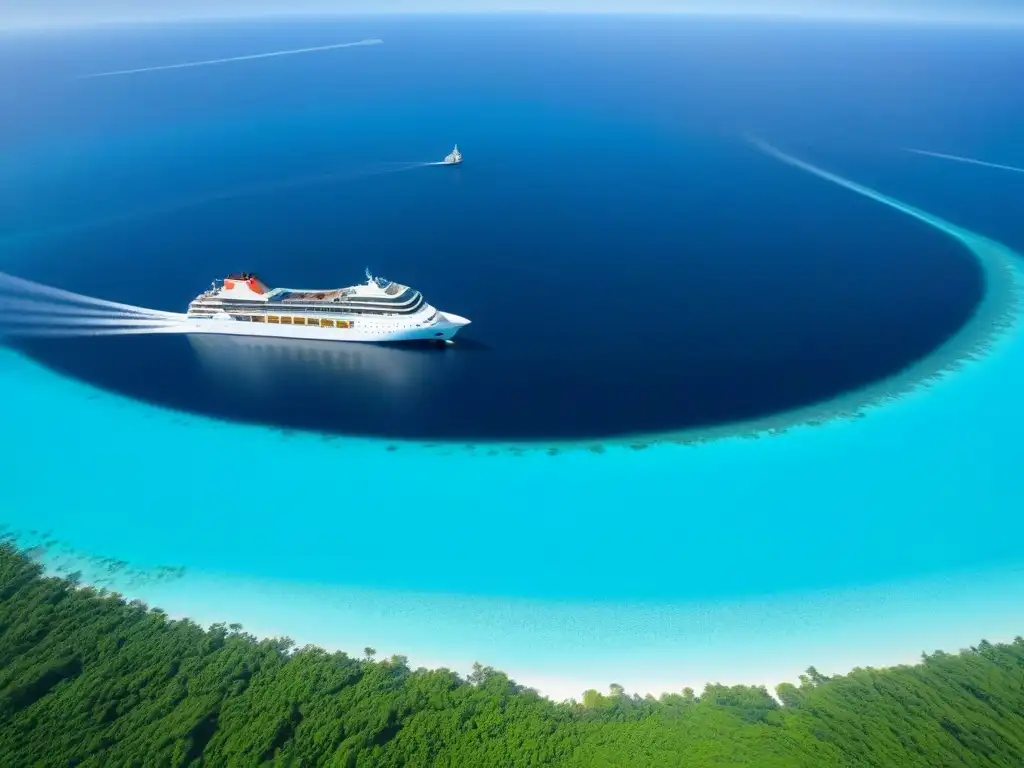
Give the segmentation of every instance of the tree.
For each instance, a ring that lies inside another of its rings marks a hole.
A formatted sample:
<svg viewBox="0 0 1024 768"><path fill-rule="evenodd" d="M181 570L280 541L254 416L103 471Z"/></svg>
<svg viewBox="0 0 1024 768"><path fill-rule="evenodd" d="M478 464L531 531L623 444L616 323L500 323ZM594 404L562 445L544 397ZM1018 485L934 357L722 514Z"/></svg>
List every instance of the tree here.
<svg viewBox="0 0 1024 768"><path fill-rule="evenodd" d="M506 674L477 662L466 681L450 670L411 670L401 654L375 664L376 650L366 647L363 660L309 646L296 650L288 638L256 639L231 623L202 628L190 620L171 620L155 610L49 577L8 543L0 551L0 766L231 765L478 768L620 768L729 765L738 768L816 768L820 766L918 768L951 765L1020 768L1024 757L1024 638L1004 645L981 641L974 650L927 655L918 666L859 670L829 678L809 667L800 686L785 682L775 688L783 707L761 686L706 685L700 697L691 689L657 698L628 695L620 684L611 684L609 696L588 689L580 703L555 704L510 680Z"/></svg>
<svg viewBox="0 0 1024 768"><path fill-rule="evenodd" d="M806 669L806 674L812 685L817 686L826 682L832 678L830 678L819 673L814 666L811 666Z"/></svg>
<svg viewBox="0 0 1024 768"><path fill-rule="evenodd" d="M802 704L805 698L805 691L788 682L784 682L776 686L776 694L784 706L793 708L798 707Z"/></svg>

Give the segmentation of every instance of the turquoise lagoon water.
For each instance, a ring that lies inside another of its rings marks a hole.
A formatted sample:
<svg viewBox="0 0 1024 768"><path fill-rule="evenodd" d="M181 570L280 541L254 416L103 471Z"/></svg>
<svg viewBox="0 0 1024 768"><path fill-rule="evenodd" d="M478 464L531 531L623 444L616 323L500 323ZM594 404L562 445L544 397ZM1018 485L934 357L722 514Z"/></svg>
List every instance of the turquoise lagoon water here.
<svg viewBox="0 0 1024 768"><path fill-rule="evenodd" d="M808 176L805 169L779 162L777 178L801 179L837 201L830 215L862 216L865 200L889 221L887 230L964 250L986 277L986 298L957 335L896 378L782 418L732 427L716 440L644 439L477 443L350 437L230 422L133 399L7 349L0 350L0 394L5 412L3 521L25 545L48 544L40 556L57 572L82 570L84 579L207 623L239 621L250 630L360 653L364 646L462 670L480 659L557 698L615 682L633 690L657 692L710 681L769 683L793 677L810 663L825 671L914 660L920 651L1012 637L1024 623L1019 548L1024 477L1014 450L1024 422L1019 402L1024 363L1019 300L1021 232L976 199L1020 193L1001 172L916 156L899 160L903 174L822 160L840 179ZM6 271L45 270L52 243L66 216L23 208L40 235L7 238L2 256ZM754 162L772 162L738 137L731 141ZM802 202L795 202L790 227L799 226ZM924 190L914 174L931 174L932 188ZM173 158L161 168L173 181Z"/></svg>

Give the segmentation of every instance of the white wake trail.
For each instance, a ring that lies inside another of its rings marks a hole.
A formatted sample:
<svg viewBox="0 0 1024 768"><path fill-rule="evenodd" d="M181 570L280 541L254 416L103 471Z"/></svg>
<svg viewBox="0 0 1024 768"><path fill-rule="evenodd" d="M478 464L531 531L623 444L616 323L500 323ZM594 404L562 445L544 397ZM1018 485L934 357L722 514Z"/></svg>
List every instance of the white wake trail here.
<svg viewBox="0 0 1024 768"><path fill-rule="evenodd" d="M366 39L359 41L295 49L283 50L208 60L188 62L98 73L79 76L75 79L91 79L151 72L208 66L236 62L333 50L345 48L378 45L384 42L380 39Z"/></svg>
<svg viewBox="0 0 1024 768"><path fill-rule="evenodd" d="M185 327L183 322L165 321L158 321L147 319L131 319L84 317L57 317L43 313L8 313L0 312L0 323L9 323L15 325L34 325L80 327L126 327L167 328Z"/></svg>
<svg viewBox="0 0 1024 768"><path fill-rule="evenodd" d="M19 290L30 295L46 296L73 304L84 304L88 306L107 308L146 316L152 318L161 318L169 320L184 320L185 314L150 309L87 296L33 282L4 273L0 273L0 290L9 289Z"/></svg>
<svg viewBox="0 0 1024 768"><path fill-rule="evenodd" d="M182 334L187 332L184 327L172 326L153 326L155 327L131 328L82 328L78 327L60 328L35 328L8 330L0 329L0 337L39 338L62 338L95 337L174 333Z"/></svg>
<svg viewBox="0 0 1024 768"><path fill-rule="evenodd" d="M305 175L229 188L212 194L175 200L149 207L129 211L85 222L78 226L101 226L142 217L166 214L213 203L261 195L266 193L322 185L335 184L375 176L398 173L426 167L435 164L425 161L404 161L380 164L388 167L375 167L346 171L329 172Z"/></svg>
<svg viewBox="0 0 1024 768"><path fill-rule="evenodd" d="M426 161L383 161L377 164L385 167L373 167L348 171L341 171L312 174L228 188L208 195L171 200L167 202L58 226L44 230L16 233L14 237L37 237L71 233L86 229L108 226L145 217L159 216L213 203L282 190L324 184L340 183L374 176L404 172L440 164Z"/></svg>
<svg viewBox="0 0 1024 768"><path fill-rule="evenodd" d="M1024 173L1024 168L989 162L971 158L943 153L925 150L910 148L905 148L905 151L920 155L929 156L969 164L998 169L1019 173Z"/></svg>
<svg viewBox="0 0 1024 768"><path fill-rule="evenodd" d="M374 176L397 173L416 169L435 164L422 161L386 163L387 167L367 168L359 170L331 172L306 175L274 181L263 182L230 189L220 193L190 201L177 207L193 206L209 202L254 195L286 189L349 181Z"/></svg>
<svg viewBox="0 0 1024 768"><path fill-rule="evenodd" d="M117 318L132 319L148 318L156 323L157 319L144 312L135 311L131 312L106 309L97 309L58 304L40 300L0 297L0 310L14 310L24 313L35 313L60 316Z"/></svg>

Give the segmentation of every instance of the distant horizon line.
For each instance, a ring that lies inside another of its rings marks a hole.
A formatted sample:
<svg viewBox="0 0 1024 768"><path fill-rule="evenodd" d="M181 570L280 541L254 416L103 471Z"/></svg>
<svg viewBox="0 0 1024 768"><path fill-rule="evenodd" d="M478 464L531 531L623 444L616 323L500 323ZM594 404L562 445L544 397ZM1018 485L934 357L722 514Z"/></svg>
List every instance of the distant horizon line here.
<svg viewBox="0 0 1024 768"><path fill-rule="evenodd" d="M106 19L34 20L4 24L0 21L0 33L26 32L67 31L102 28L182 25L202 23L297 21L317 19L380 18L467 17L529 16L544 17L656 17L777 21L928 27L946 27L957 26L992 29L1007 27L1013 30L1024 29L1024 12L1007 16L992 14L966 16L944 15L916 15L907 13L877 14L824 12L820 13L779 10L717 10L713 9L669 10L660 9L596 10L548 10L534 9L450 10L411 11L384 10L315 11L275 11L251 14L196 14L178 17L130 17Z"/></svg>

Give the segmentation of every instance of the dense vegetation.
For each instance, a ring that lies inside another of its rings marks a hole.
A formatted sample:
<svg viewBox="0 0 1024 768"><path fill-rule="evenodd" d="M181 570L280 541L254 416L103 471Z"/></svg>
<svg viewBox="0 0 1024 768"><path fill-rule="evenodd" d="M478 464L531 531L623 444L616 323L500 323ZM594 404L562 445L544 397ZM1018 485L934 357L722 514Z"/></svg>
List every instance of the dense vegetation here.
<svg viewBox="0 0 1024 768"><path fill-rule="evenodd" d="M374 662L372 648L362 660L310 647L295 650L288 639L258 641L234 625L204 629L188 621L171 621L159 610L75 585L74 579L44 578L38 566L9 546L0 546L0 766L373 766L584 766L591 768L634 766L858 766L1024 766L1024 638L1007 645L982 644L956 655L935 653L913 667L859 670L828 680L811 668L799 686L784 684L776 689L783 707L763 688L709 685L699 697L689 690L656 700L628 695L615 685L607 696L588 690L580 703L554 704L490 668L477 666L466 680L447 670L411 670L402 656Z"/></svg>

